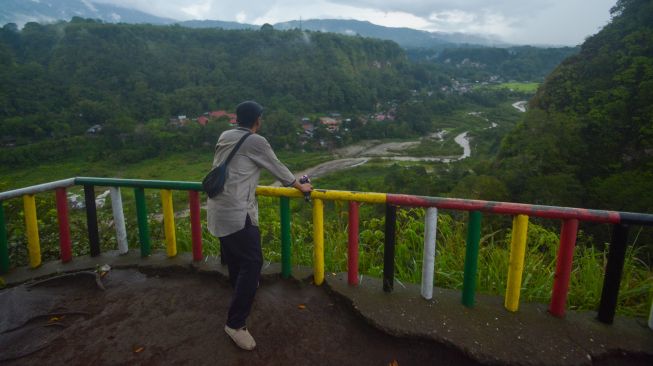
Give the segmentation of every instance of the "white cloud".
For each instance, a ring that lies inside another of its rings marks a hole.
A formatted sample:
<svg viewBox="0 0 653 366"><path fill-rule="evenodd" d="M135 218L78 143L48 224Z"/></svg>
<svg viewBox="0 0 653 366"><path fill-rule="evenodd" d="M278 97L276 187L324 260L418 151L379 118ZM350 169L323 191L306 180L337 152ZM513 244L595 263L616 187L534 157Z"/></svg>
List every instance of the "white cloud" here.
<svg viewBox="0 0 653 366"><path fill-rule="evenodd" d="M197 19L211 19L246 22L258 25L300 19L350 19L365 20L380 25L394 27L405 27L433 31L476 33L483 35L499 37L508 42L563 44L578 44L609 21L609 10L618 0L536 0L532 1L516 0L317 0L310 1L302 0L170 0L162 1L140 0L92 0L96 2L109 3L139 10L156 15L180 20Z"/></svg>
<svg viewBox="0 0 653 366"><path fill-rule="evenodd" d="M190 4L181 7L181 11L193 19L204 19L206 15L210 12L212 5L212 1L208 1L188 3Z"/></svg>
<svg viewBox="0 0 653 366"><path fill-rule="evenodd" d="M97 10L90 1L86 0L81 0L82 3L90 10L94 12L97 12Z"/></svg>
<svg viewBox="0 0 653 366"><path fill-rule="evenodd" d="M445 32L456 32L496 36L505 39L510 37L513 33L513 29L512 25L516 23L515 21L510 19L499 13L494 13L489 11L474 13L458 10L453 11L435 12L429 15L428 19L431 23L429 30Z"/></svg>

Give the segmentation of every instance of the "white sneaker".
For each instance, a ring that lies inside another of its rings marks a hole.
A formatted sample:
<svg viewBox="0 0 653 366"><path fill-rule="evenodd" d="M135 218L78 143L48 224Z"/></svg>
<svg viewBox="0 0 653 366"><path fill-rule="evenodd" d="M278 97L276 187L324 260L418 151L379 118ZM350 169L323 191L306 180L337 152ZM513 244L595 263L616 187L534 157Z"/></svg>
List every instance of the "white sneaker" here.
<svg viewBox="0 0 653 366"><path fill-rule="evenodd" d="M225 325L225 331L231 338L235 342L237 346L245 350L252 350L256 347L256 343L254 339L245 327L238 329L234 329L229 327Z"/></svg>

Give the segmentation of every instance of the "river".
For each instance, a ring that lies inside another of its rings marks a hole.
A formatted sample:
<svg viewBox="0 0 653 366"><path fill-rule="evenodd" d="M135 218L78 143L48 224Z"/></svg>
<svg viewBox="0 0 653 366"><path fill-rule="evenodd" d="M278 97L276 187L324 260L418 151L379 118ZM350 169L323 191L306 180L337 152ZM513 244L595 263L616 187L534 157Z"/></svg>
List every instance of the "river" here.
<svg viewBox="0 0 653 366"><path fill-rule="evenodd" d="M520 101L513 103L512 106L521 112L526 112L527 101Z"/></svg>
<svg viewBox="0 0 653 366"><path fill-rule="evenodd" d="M463 148L463 154L458 156L439 156L421 157L405 156L401 155L401 151L420 144L422 139L413 141L382 143L375 140L362 141L356 144L339 149L334 152L334 156L341 158L329 161L307 169L296 175L307 175L314 178L321 177L337 171L349 169L366 164L370 159L377 158L385 160L404 161L440 162L447 163L461 160L471 156L470 140L467 131L457 135L454 140L457 144ZM442 139L446 132L442 131L430 135L429 139ZM274 185L280 185L276 181Z"/></svg>

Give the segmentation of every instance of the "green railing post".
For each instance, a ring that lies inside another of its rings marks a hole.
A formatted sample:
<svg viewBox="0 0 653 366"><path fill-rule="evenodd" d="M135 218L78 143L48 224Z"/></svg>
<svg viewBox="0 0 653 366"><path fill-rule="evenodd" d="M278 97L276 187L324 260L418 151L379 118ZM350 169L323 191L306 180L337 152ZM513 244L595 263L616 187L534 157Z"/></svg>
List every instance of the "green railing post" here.
<svg viewBox="0 0 653 366"><path fill-rule="evenodd" d="M481 214L479 211L471 211L469 215L468 232L466 244L466 250L464 274L462 304L468 307L473 307L475 300L476 274L477 274L480 234Z"/></svg>
<svg viewBox="0 0 653 366"><path fill-rule="evenodd" d="M8 272L10 263L9 260L8 244L6 228L4 216L4 210L2 201L0 201L0 273L4 274Z"/></svg>
<svg viewBox="0 0 653 366"><path fill-rule="evenodd" d="M289 278L291 274L291 234L290 227L291 229L290 212L290 201L288 197L280 197L280 215L281 237L281 248L282 270L282 278Z"/></svg>
<svg viewBox="0 0 653 366"><path fill-rule="evenodd" d="M139 231L139 236L141 251L141 256L146 257L150 255L150 242L148 222L147 213L144 190L143 188L136 188L134 192L135 192L136 207L137 211L137 216Z"/></svg>

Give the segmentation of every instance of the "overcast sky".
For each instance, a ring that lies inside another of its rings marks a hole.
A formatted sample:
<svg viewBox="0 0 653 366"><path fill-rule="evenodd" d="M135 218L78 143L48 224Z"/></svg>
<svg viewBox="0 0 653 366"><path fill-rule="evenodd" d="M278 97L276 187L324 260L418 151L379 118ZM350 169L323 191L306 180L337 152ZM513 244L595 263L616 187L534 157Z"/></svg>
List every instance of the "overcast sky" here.
<svg viewBox="0 0 653 366"><path fill-rule="evenodd" d="M91 0L95 2L110 3L147 12L155 15L179 20L204 19L234 21L259 25L301 19L349 19L364 20L380 25L392 27L406 27L430 31L459 32L480 34L499 38L510 43L531 44L575 45L583 42L585 38L599 31L610 19L609 9L616 4L616 0L415 0L196 0L168 0L164 1L142 0Z"/></svg>

